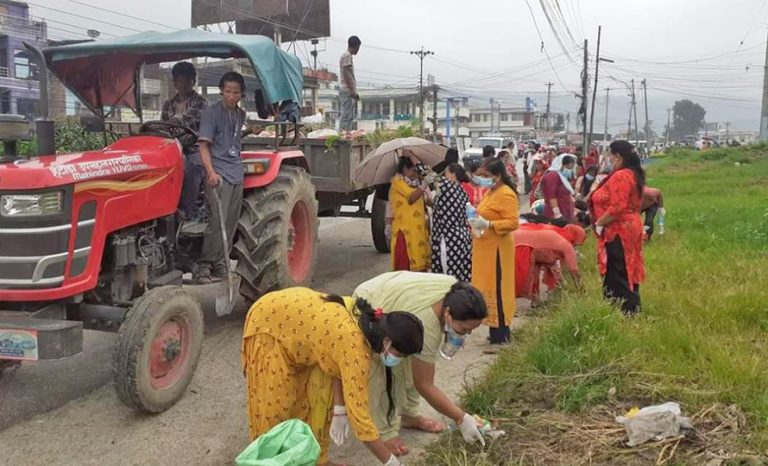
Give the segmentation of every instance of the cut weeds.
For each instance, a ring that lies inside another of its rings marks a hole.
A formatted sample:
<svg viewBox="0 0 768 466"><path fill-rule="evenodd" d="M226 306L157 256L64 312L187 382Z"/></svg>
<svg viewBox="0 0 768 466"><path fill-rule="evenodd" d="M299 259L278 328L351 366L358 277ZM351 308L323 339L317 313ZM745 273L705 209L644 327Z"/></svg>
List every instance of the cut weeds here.
<svg viewBox="0 0 768 466"><path fill-rule="evenodd" d="M594 464L665 465L700 464L765 464L768 453L768 205L768 146L756 146L703 152L676 151L648 166L648 184L662 189L668 213L665 236L657 236L645 249L647 280L641 287L643 312L635 318L626 318L602 300L592 239L584 247L582 264L585 286L583 292L567 287L561 291L514 337L514 343L500 355L485 377L469 385L462 401L468 411L498 420L508 435L482 448L464 444L459 435L447 435L428 449L425 462L430 465ZM613 418L634 406L642 406L678 400L685 414L693 418L695 431L681 437L626 448L626 433Z"/></svg>

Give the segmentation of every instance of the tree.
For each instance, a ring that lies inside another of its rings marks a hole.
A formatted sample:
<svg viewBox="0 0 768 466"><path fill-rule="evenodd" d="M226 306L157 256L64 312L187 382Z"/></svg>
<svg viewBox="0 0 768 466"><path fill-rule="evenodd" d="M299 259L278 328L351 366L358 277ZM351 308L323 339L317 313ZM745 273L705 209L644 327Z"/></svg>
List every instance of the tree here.
<svg viewBox="0 0 768 466"><path fill-rule="evenodd" d="M673 120L670 135L673 139L678 141L689 135L696 135L699 130L703 127L706 110L698 104L686 99L682 100L676 101L673 107Z"/></svg>

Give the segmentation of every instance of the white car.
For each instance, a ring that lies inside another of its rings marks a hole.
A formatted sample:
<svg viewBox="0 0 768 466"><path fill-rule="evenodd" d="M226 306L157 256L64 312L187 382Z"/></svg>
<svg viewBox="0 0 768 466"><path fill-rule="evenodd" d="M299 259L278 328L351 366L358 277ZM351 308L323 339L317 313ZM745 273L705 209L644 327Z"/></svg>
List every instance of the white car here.
<svg viewBox="0 0 768 466"><path fill-rule="evenodd" d="M482 158L483 152L483 148L488 145L493 146L495 150L495 155L496 157L501 150L505 150L509 144L512 144L516 151L511 155L516 156L517 141L513 138L508 138L500 136L485 136L478 138L472 146L464 151L462 159L463 164L466 168L471 161L478 161Z"/></svg>

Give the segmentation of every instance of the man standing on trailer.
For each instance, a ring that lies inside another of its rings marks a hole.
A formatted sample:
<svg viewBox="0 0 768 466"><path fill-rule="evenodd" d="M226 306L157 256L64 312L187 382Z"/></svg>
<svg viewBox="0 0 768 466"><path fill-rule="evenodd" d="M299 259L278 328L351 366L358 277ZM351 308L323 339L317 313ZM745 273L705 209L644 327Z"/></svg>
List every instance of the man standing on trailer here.
<svg viewBox="0 0 768 466"><path fill-rule="evenodd" d="M361 40L356 36L351 36L348 40L348 49L341 55L339 64L340 76L339 82L340 88L339 96L340 98L340 131L348 131L356 129L357 107L357 103L359 99L357 92L356 80L354 71L353 56L357 54L361 45Z"/></svg>

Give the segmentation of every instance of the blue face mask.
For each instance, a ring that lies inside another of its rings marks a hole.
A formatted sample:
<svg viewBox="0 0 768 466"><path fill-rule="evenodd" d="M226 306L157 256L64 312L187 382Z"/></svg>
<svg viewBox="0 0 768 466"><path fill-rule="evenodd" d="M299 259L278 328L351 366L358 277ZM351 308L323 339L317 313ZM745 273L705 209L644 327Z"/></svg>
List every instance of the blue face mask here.
<svg viewBox="0 0 768 466"><path fill-rule="evenodd" d="M590 174L586 174L585 177L587 180L592 181L596 178L594 176Z"/></svg>
<svg viewBox="0 0 768 466"><path fill-rule="evenodd" d="M472 178L473 183L479 187L484 188L489 188L493 187L494 183L492 178L478 176L474 175Z"/></svg>
<svg viewBox="0 0 768 466"><path fill-rule="evenodd" d="M386 367L394 367L401 363L402 358L391 354L388 352L391 345L386 347L380 355L382 362Z"/></svg>
<svg viewBox="0 0 768 466"><path fill-rule="evenodd" d="M561 173L567 178L569 179L571 178L573 173L572 169L562 169Z"/></svg>

